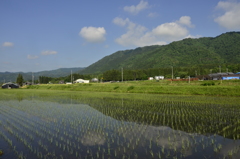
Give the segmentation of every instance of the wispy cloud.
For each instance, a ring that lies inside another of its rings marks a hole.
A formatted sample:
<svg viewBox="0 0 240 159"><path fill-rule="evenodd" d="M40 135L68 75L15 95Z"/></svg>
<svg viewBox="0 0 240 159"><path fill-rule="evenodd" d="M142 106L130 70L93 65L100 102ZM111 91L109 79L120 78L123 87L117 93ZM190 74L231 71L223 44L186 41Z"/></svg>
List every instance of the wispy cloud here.
<svg viewBox="0 0 240 159"><path fill-rule="evenodd" d="M155 18L153 17L158 17L159 16L158 13L152 12L148 14L148 17Z"/></svg>
<svg viewBox="0 0 240 159"><path fill-rule="evenodd" d="M41 54L42 55L50 55L57 54L57 51L47 50L46 51L42 51Z"/></svg>
<svg viewBox="0 0 240 159"><path fill-rule="evenodd" d="M145 1L141 0L139 4L135 6L134 5L130 6L126 6L123 8L124 10L125 11L135 15L139 13L141 11L145 9L150 8L150 6L147 1Z"/></svg>
<svg viewBox="0 0 240 159"><path fill-rule="evenodd" d="M38 56L34 55L27 55L27 58L30 59L35 59L40 58Z"/></svg>
<svg viewBox="0 0 240 159"><path fill-rule="evenodd" d="M215 18L214 21L220 25L221 26L229 30L234 29L240 29L240 17L239 19L240 13L240 2L230 1L220 1L216 7L217 11L218 10L224 11L222 15Z"/></svg>
<svg viewBox="0 0 240 159"><path fill-rule="evenodd" d="M5 42L1 45L4 47L11 47L15 45L11 42Z"/></svg>
<svg viewBox="0 0 240 159"><path fill-rule="evenodd" d="M106 31L104 28L105 27L93 27L89 26L91 27L83 27L79 33L79 35L83 38L88 42L93 43L97 43L105 41L105 37Z"/></svg>

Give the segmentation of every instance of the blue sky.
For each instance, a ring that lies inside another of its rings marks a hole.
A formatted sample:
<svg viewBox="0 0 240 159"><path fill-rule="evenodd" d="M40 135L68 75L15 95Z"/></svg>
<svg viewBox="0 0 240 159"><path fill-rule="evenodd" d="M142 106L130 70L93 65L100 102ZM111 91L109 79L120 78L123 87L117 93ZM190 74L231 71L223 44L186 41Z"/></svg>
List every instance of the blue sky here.
<svg viewBox="0 0 240 159"><path fill-rule="evenodd" d="M187 0L123 0L116 1L110 0L44 0L0 0L0 72L16 72L20 71L27 72L35 72L60 68L81 67L86 67L106 56L120 50L132 49L143 46L160 44L158 45L163 45L186 38L214 37L226 32L233 31L240 31L240 0L203 0L199 1Z"/></svg>

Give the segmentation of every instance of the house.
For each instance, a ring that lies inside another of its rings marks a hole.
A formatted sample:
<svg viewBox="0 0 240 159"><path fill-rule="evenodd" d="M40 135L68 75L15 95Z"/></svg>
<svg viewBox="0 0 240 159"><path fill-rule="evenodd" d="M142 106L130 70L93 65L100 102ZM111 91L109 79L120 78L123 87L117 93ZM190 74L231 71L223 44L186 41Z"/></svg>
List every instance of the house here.
<svg viewBox="0 0 240 159"><path fill-rule="evenodd" d="M93 82L98 82L99 81L98 78L94 78L90 80Z"/></svg>
<svg viewBox="0 0 240 159"><path fill-rule="evenodd" d="M234 73L230 72L226 73L213 73L208 75L210 78L210 80L221 80L222 78L222 76L234 75Z"/></svg>
<svg viewBox="0 0 240 159"><path fill-rule="evenodd" d="M16 84L9 82L10 83L6 83L2 85L3 86L1 87L7 89L5 88L9 89L14 88L19 88L19 86L20 85Z"/></svg>
<svg viewBox="0 0 240 159"><path fill-rule="evenodd" d="M229 73L217 73L209 74L210 78L213 80L227 80L236 79L240 79L240 74L238 73L235 74L231 72L227 72Z"/></svg>
<svg viewBox="0 0 240 159"><path fill-rule="evenodd" d="M148 80L153 80L154 78L153 77L149 77Z"/></svg>
<svg viewBox="0 0 240 159"><path fill-rule="evenodd" d="M59 81L59 84L64 84L64 83L63 79L62 81Z"/></svg>
<svg viewBox="0 0 240 159"><path fill-rule="evenodd" d="M89 83L89 80L80 79L76 79L78 80L74 81L74 83Z"/></svg>

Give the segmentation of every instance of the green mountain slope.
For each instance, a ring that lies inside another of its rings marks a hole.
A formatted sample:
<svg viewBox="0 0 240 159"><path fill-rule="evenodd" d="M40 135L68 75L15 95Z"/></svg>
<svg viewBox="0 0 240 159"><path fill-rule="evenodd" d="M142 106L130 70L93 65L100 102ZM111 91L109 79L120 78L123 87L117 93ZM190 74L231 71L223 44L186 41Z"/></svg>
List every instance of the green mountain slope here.
<svg viewBox="0 0 240 159"><path fill-rule="evenodd" d="M0 72L0 83L9 82L15 82L19 73L23 75L24 80L28 80L31 81L32 79L32 75L35 75L34 76L34 80L37 80L39 76L56 77L62 77L70 75L72 70L72 73L75 73L85 68L78 67L76 68L61 68L54 70L47 71L33 72L34 73L30 72L25 73L23 72Z"/></svg>
<svg viewBox="0 0 240 159"><path fill-rule="evenodd" d="M119 51L110 55L105 57L81 71L79 72L84 74L101 73L108 70L115 69L141 69L154 68L176 66L188 66L208 64L214 64L219 65L225 63L231 63L235 64L240 63L240 32L229 32L218 36L214 38L210 37L205 37L197 39L192 39L190 38L168 44L169 45L159 46L160 45L142 47L131 50Z"/></svg>

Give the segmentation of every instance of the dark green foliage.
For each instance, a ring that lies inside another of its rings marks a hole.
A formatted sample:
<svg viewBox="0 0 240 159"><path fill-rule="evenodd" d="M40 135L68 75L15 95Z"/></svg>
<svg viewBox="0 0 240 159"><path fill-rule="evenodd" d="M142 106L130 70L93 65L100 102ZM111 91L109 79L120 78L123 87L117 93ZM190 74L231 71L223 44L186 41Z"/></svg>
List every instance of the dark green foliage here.
<svg viewBox="0 0 240 159"><path fill-rule="evenodd" d="M113 88L115 90L119 88L119 86L117 86Z"/></svg>
<svg viewBox="0 0 240 159"><path fill-rule="evenodd" d="M129 86L127 89L127 91L131 91L130 90L134 89L134 86Z"/></svg>
<svg viewBox="0 0 240 159"><path fill-rule="evenodd" d="M204 86L211 86L215 85L215 82L211 81L207 82L205 82L200 85Z"/></svg>
<svg viewBox="0 0 240 159"><path fill-rule="evenodd" d="M85 68L60 68L58 69L49 71L33 72L35 73L29 72L28 73L20 72L15 73L9 72L0 72L0 81L1 81L5 80L6 82L13 81L17 78L18 74L22 74L23 78L27 81L29 80L30 81L32 80L32 76L33 74L36 80L40 77L39 76L51 77L53 78L64 77L70 74L71 74L71 70L73 73L77 72L78 74L79 70L83 69ZM34 81L34 83L38 83L40 81Z"/></svg>
<svg viewBox="0 0 240 159"><path fill-rule="evenodd" d="M83 75L75 73L74 74L63 77L53 78L54 77L39 76L39 82L42 84L53 83L57 83L57 84L61 82L71 82L71 80L74 81L78 79L83 79L87 80L91 79L91 76L89 75Z"/></svg>
<svg viewBox="0 0 240 159"><path fill-rule="evenodd" d="M207 68L212 69L215 67L226 65L232 65L240 63L240 32L231 32L220 35L214 38L208 38L190 39L190 38L175 42L162 46L157 45L153 46L149 46L138 48L131 50L119 51L111 55L105 57L81 71L82 74L86 74L101 73L106 71L115 69L120 71L122 67L126 70L138 70L160 68L169 68L172 66L180 68L181 67L190 68L190 69L208 65ZM239 65L238 68L228 66L228 70L230 67L233 72L239 71ZM177 76L186 76L186 71ZM191 75L195 75L195 71Z"/></svg>
<svg viewBox="0 0 240 159"><path fill-rule="evenodd" d="M19 86L22 86L24 81L22 74L18 74L18 76L16 82Z"/></svg>

